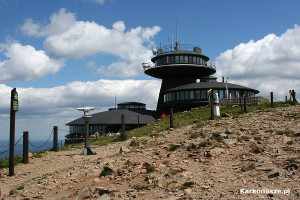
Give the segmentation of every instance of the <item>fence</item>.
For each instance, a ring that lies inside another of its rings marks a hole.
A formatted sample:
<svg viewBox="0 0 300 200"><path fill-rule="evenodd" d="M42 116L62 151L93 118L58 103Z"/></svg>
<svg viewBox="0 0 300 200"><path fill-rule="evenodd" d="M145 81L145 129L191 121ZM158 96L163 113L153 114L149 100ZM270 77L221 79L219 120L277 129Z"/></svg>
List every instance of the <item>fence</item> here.
<svg viewBox="0 0 300 200"><path fill-rule="evenodd" d="M239 105L244 104L244 99L240 97L241 98L235 98L229 99L223 98L219 100L221 102L219 103L221 106L232 105ZM249 104L256 104L260 102L260 97L246 97L246 103Z"/></svg>

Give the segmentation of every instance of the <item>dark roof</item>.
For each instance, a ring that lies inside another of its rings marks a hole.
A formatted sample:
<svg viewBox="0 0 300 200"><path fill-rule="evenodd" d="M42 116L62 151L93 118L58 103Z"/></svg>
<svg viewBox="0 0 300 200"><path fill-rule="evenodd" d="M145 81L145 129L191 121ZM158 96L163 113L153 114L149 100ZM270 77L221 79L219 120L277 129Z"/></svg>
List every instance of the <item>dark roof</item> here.
<svg viewBox="0 0 300 200"><path fill-rule="evenodd" d="M89 120L89 124L109 125L114 124L121 124L121 115L124 114L125 116L125 124L138 124L138 117L136 116L139 116L139 123L142 124L149 124L155 121L156 121L156 112L151 110L139 109L118 109L116 110L111 110L92 114L92 118ZM83 121L82 117L77 119L66 124L67 125L76 125L85 124L84 119Z"/></svg>
<svg viewBox="0 0 300 200"><path fill-rule="evenodd" d="M119 105L146 105L146 104L138 102L126 102L122 103L117 104Z"/></svg>
<svg viewBox="0 0 300 200"><path fill-rule="evenodd" d="M198 82L200 83L196 83L188 84L177 87L171 89L166 91L167 92L169 92L181 90L185 90L202 89L208 89L206 90L213 89L226 89L226 83L220 82ZM228 89L245 90L254 92L255 94L259 93L259 91L254 89L239 85L235 84L227 83L227 85Z"/></svg>

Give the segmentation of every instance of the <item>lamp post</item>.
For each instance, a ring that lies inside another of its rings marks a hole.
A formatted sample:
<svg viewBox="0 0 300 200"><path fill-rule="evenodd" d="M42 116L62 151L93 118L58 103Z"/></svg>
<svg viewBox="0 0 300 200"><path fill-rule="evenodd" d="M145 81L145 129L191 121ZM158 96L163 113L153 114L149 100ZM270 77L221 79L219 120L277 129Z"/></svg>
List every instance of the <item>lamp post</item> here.
<svg viewBox="0 0 300 200"><path fill-rule="evenodd" d="M83 113L85 114L81 117L84 119L85 123L85 145L83 151L82 150L81 155L92 155L96 154L92 152L88 145L89 135L89 121L92 116L91 117L90 111L95 109L93 108L95 107L85 107L83 108L77 108L77 110L85 112Z"/></svg>

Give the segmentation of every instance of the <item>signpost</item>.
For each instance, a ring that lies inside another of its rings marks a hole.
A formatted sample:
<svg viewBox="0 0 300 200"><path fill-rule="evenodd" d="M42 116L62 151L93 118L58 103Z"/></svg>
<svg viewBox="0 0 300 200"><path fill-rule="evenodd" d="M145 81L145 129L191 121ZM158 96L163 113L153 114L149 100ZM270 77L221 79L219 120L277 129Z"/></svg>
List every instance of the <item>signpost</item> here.
<svg viewBox="0 0 300 200"><path fill-rule="evenodd" d="M14 88L11 92L11 101L10 118L10 142L9 159L9 176L14 176L14 155L15 131L15 114L18 110L19 103L18 102L18 94L16 90L16 88Z"/></svg>

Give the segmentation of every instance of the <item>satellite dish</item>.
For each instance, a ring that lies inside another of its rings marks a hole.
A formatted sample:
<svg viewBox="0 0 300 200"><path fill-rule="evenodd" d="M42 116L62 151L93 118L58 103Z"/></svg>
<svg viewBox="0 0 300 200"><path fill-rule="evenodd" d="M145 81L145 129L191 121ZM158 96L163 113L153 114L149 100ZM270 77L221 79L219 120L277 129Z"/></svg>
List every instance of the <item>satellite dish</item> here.
<svg viewBox="0 0 300 200"><path fill-rule="evenodd" d="M157 49L153 49L153 55L156 55L157 53Z"/></svg>

